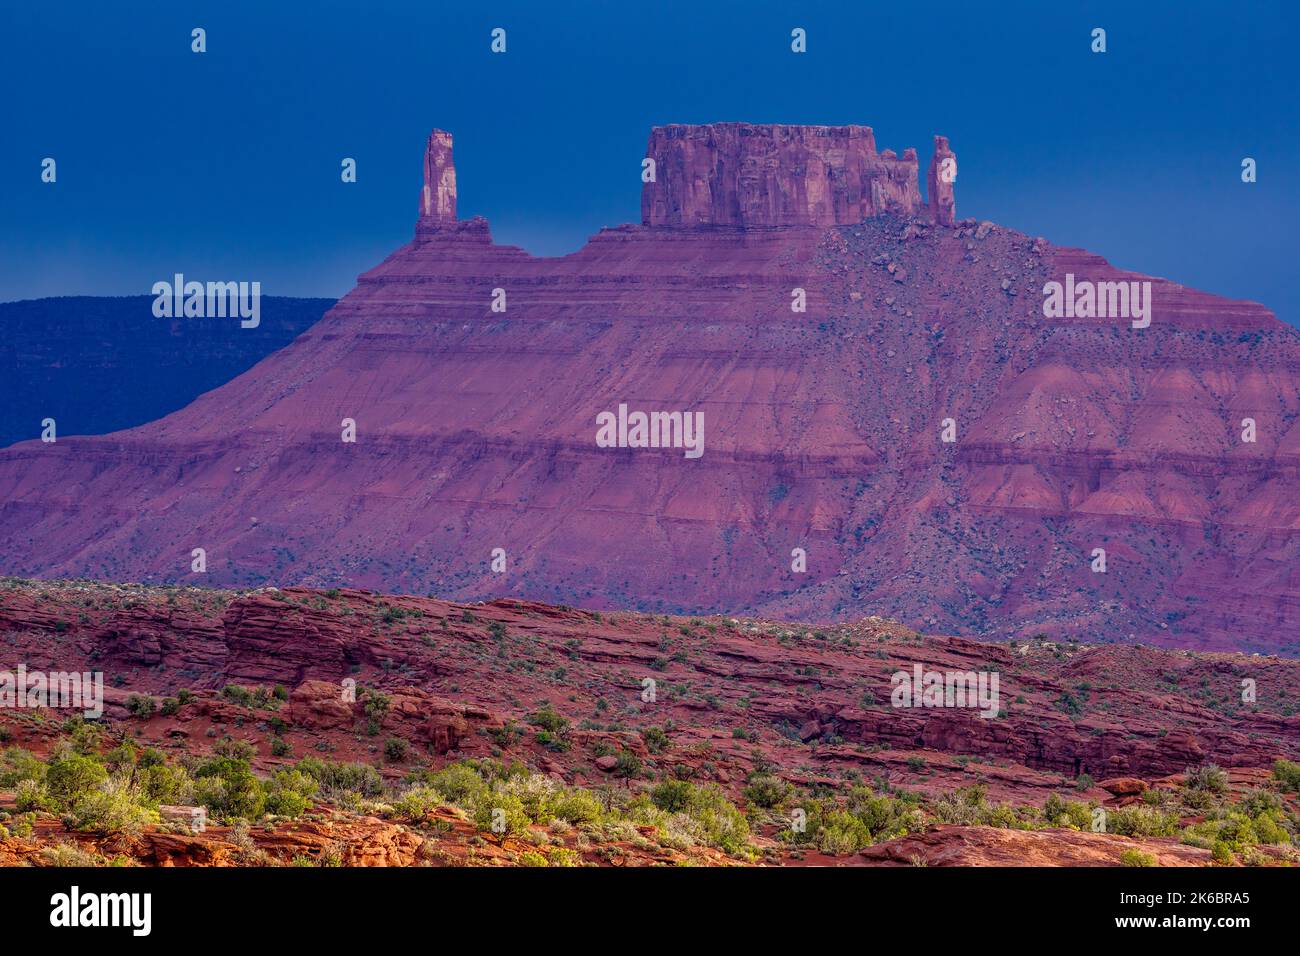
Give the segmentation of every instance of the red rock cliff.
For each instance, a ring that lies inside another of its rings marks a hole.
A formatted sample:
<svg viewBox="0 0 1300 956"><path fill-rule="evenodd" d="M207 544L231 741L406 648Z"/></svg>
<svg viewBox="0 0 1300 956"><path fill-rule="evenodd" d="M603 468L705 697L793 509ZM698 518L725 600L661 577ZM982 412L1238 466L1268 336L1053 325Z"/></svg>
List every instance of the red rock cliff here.
<svg viewBox="0 0 1300 956"><path fill-rule="evenodd" d="M877 154L872 128L863 126L830 127L722 123L706 125L669 125L652 129L646 155L654 161L654 180L644 182L642 193L642 222L650 226L717 226L760 227L809 225L824 226L853 224L885 212L911 216L921 207L916 150L908 148L900 159L891 149Z"/></svg>

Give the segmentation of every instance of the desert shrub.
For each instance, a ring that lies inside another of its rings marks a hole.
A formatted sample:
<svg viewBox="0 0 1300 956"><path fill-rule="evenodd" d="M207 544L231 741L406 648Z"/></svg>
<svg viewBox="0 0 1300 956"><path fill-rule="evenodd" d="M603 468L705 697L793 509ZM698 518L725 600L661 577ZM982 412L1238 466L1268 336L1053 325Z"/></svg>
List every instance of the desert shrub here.
<svg viewBox="0 0 1300 956"><path fill-rule="evenodd" d="M75 753L64 753L51 759L46 768L45 781L45 790L56 809L69 810L76 802L89 793L97 789L106 781L108 774L102 764L92 758Z"/></svg>
<svg viewBox="0 0 1300 956"><path fill-rule="evenodd" d="M368 764L332 762L309 757L298 761L294 768L316 780L323 797L334 800L343 795L351 795L363 797L376 797L383 792L383 782L377 770Z"/></svg>
<svg viewBox="0 0 1300 956"><path fill-rule="evenodd" d="M282 737L274 735L271 739L271 744L270 748L273 756L281 757L290 755L292 751L292 746Z"/></svg>
<svg viewBox="0 0 1300 956"><path fill-rule="evenodd" d="M1024 817L1010 804L986 804L982 793L974 797L962 791L947 793L933 804L932 809L937 819L944 823L957 823L962 826L995 826L1005 830L1021 830L1032 829L1031 818ZM967 786L966 791L972 790Z"/></svg>
<svg viewBox="0 0 1300 956"><path fill-rule="evenodd" d="M41 850L41 857L48 866L65 868L74 867L82 868L104 866L107 862L103 856L87 851L68 843L59 843L50 847L46 847Z"/></svg>
<svg viewBox="0 0 1300 956"><path fill-rule="evenodd" d="M406 740L394 737L389 737L385 742L384 749L385 757L389 760L395 762L399 762L407 758L409 750L409 746Z"/></svg>
<svg viewBox="0 0 1300 956"><path fill-rule="evenodd" d="M473 815L476 826L482 831L495 833L499 835L519 835L528 830L531 821L523 802L519 797L513 794L499 792L483 793L476 802Z"/></svg>
<svg viewBox="0 0 1300 956"><path fill-rule="evenodd" d="M1186 789L1194 791L1200 791L1215 794L1221 794L1226 792L1228 788L1228 776L1218 765L1206 764L1195 768L1188 767L1186 771Z"/></svg>
<svg viewBox="0 0 1300 956"><path fill-rule="evenodd" d="M1300 763L1278 758L1273 765L1273 775L1283 790L1293 792L1300 792Z"/></svg>
<svg viewBox="0 0 1300 956"><path fill-rule="evenodd" d="M43 782L46 770L43 762L28 750L18 747L6 748L0 758L0 789L14 789L24 780Z"/></svg>
<svg viewBox="0 0 1300 956"><path fill-rule="evenodd" d="M571 748L571 744L567 738L558 735L548 730L539 730L535 736L536 742L540 745L551 751L559 753L567 752Z"/></svg>
<svg viewBox="0 0 1300 956"><path fill-rule="evenodd" d="M568 737L570 726L570 721L547 706L529 715L529 722L539 728L535 738L539 744L555 752L567 752L571 746Z"/></svg>
<svg viewBox="0 0 1300 956"><path fill-rule="evenodd" d="M1214 841L1214 836L1217 831L1217 827L1212 821L1208 825L1204 822L1186 827L1180 835L1180 843L1205 849L1210 849Z"/></svg>
<svg viewBox="0 0 1300 956"><path fill-rule="evenodd" d="M138 747L129 739L128 739L105 755L104 764L110 773L117 774L125 772L129 776L136 766L139 754Z"/></svg>
<svg viewBox="0 0 1300 956"><path fill-rule="evenodd" d="M1130 849L1122 852L1120 860L1122 865L1128 867L1153 867L1157 864L1154 856L1135 849Z"/></svg>
<svg viewBox="0 0 1300 956"><path fill-rule="evenodd" d="M1261 851L1256 847L1247 847L1240 853L1240 860L1243 865L1252 867L1269 865L1271 862L1271 857Z"/></svg>
<svg viewBox="0 0 1300 956"><path fill-rule="evenodd" d="M872 833L863 821L847 811L837 810L826 815L820 822L817 832L817 846L822 852L833 855L845 855L854 853L873 842Z"/></svg>
<svg viewBox="0 0 1300 956"><path fill-rule="evenodd" d="M617 754L614 772L619 776L630 779L640 775L643 768L641 759L633 752L625 750Z"/></svg>
<svg viewBox="0 0 1300 956"><path fill-rule="evenodd" d="M648 750L652 753L660 753L668 748L670 742L667 734L663 729L656 727L649 727L642 730L642 738Z"/></svg>
<svg viewBox="0 0 1300 956"><path fill-rule="evenodd" d="M144 765L142 760L137 766L137 778L142 798L145 803L155 807L164 804L179 804L187 799L192 783L189 775L183 767L165 764L154 764Z"/></svg>
<svg viewBox="0 0 1300 956"><path fill-rule="evenodd" d="M546 823L553 819L552 804L562 788L552 778L541 774L529 773L510 777L497 782L489 793L479 799L491 802L496 799L497 794L502 793L517 797L531 822Z"/></svg>
<svg viewBox="0 0 1300 956"><path fill-rule="evenodd" d="M518 726L511 721L506 721L504 725L500 727L487 728L486 732L496 745L502 748L509 748L523 735Z"/></svg>
<svg viewBox="0 0 1300 956"><path fill-rule="evenodd" d="M695 842L715 847L729 853L738 854L748 851L749 825L744 816L715 784L697 786L685 781L665 781L652 789L648 795L639 795L628 807L629 814L637 819L660 826L667 825L661 814L667 812L680 817L671 825L675 831Z"/></svg>
<svg viewBox="0 0 1300 956"><path fill-rule="evenodd" d="M1023 816L1012 804L998 803L986 807L980 818L980 824L1006 829L1033 829L1034 825L1032 818L1035 815L1031 809L1029 817Z"/></svg>
<svg viewBox="0 0 1300 956"><path fill-rule="evenodd" d="M546 854L549 865L553 867L576 867L581 865L581 859L576 852L567 848L558 846L547 849Z"/></svg>
<svg viewBox="0 0 1300 956"><path fill-rule="evenodd" d="M152 696L131 694L128 698L126 705L128 712L133 716L146 720L154 714L157 704Z"/></svg>
<svg viewBox="0 0 1300 956"><path fill-rule="evenodd" d="M425 774L425 781L445 797L450 802L463 805L469 802L487 788L484 779L474 767L464 763L450 764L437 772Z"/></svg>
<svg viewBox="0 0 1300 956"><path fill-rule="evenodd" d="M248 688L232 684L224 687L222 691L222 696L235 703L244 706L254 706L255 703L253 691Z"/></svg>
<svg viewBox="0 0 1300 956"><path fill-rule="evenodd" d="M1061 695L1057 702L1057 708L1073 717L1081 716L1085 711L1085 702L1083 698L1065 690Z"/></svg>
<svg viewBox="0 0 1300 956"><path fill-rule="evenodd" d="M43 783L33 779L23 779L17 784L15 799L15 809L21 813L39 811L48 809L50 805L50 799L47 794Z"/></svg>
<svg viewBox="0 0 1300 956"><path fill-rule="evenodd" d="M767 809L775 808L783 804L790 796L793 788L785 781L773 776L761 774L752 776L747 784L742 790L742 795L748 804Z"/></svg>
<svg viewBox="0 0 1300 956"><path fill-rule="evenodd" d="M1142 804L1135 804L1109 811L1107 818L1107 830L1111 833L1124 836L1171 836L1178 832L1178 814Z"/></svg>
<svg viewBox="0 0 1300 956"><path fill-rule="evenodd" d="M866 825L876 840L896 838L919 828L923 825L923 816L919 809L905 800L876 794L868 787L860 786L850 789L846 802L846 809Z"/></svg>
<svg viewBox="0 0 1300 956"><path fill-rule="evenodd" d="M694 787L689 781L679 780L666 780L654 786L650 791L650 798L655 806L664 811L672 813L685 811Z"/></svg>
<svg viewBox="0 0 1300 956"><path fill-rule="evenodd" d="M228 757L215 757L202 764L195 773L194 791L195 799L222 820L241 818L253 820L261 817L265 808L266 795L263 785L253 774L246 760Z"/></svg>
<svg viewBox="0 0 1300 956"><path fill-rule="evenodd" d="M1042 812L1043 819L1049 826L1081 830L1090 830L1092 825L1092 808L1084 802L1067 800L1056 794L1051 794L1045 803Z"/></svg>
<svg viewBox="0 0 1300 956"><path fill-rule="evenodd" d="M604 810L599 800L590 792L579 789L567 790L556 798L551 808L554 817L572 824L596 824L604 817Z"/></svg>
<svg viewBox="0 0 1300 956"><path fill-rule="evenodd" d="M1269 791L1256 789L1246 794L1239 805L1241 811L1254 818L1262 813L1280 813L1283 809L1283 803L1279 796Z"/></svg>
<svg viewBox="0 0 1300 956"><path fill-rule="evenodd" d="M164 698L160 707L160 713L164 716L172 716L179 712L180 707L180 703L177 698L169 697Z"/></svg>
<svg viewBox="0 0 1300 956"><path fill-rule="evenodd" d="M417 784L402 792L392 803L393 811L399 817L414 823L424 819L431 810L435 809L443 803L443 796L434 788L424 784Z"/></svg>
<svg viewBox="0 0 1300 956"><path fill-rule="evenodd" d="M528 719L530 723L554 735L562 736L568 733L570 726L570 721L566 718L547 706L529 715Z"/></svg>
<svg viewBox="0 0 1300 956"><path fill-rule="evenodd" d="M549 864L547 858L535 851L529 850L519 855L518 861L521 866L532 867L547 867Z"/></svg>
<svg viewBox="0 0 1300 956"><path fill-rule="evenodd" d="M98 724L88 721L82 715L78 714L64 722L64 729L68 736L67 743L73 752L82 756L93 756L99 752L104 729Z"/></svg>
<svg viewBox="0 0 1300 956"><path fill-rule="evenodd" d="M300 816L311 806L312 798L318 791L319 785L316 779L298 770L283 770L275 772L266 785L265 811L276 816L294 818Z"/></svg>
<svg viewBox="0 0 1300 956"><path fill-rule="evenodd" d="M1284 845L1291 842L1291 835L1279 822L1274 811L1264 811L1255 815L1251 821L1255 836L1258 843L1273 845Z"/></svg>
<svg viewBox="0 0 1300 956"><path fill-rule="evenodd" d="M970 826L982 823L988 809L986 798L986 787L979 784L973 784L969 786L945 793L933 802L932 811L937 819L944 823Z"/></svg>
<svg viewBox="0 0 1300 956"><path fill-rule="evenodd" d="M8 816L6 822L11 836L20 839L27 839L32 835L36 816L35 812L24 812L14 816Z"/></svg>
<svg viewBox="0 0 1300 956"><path fill-rule="evenodd" d="M367 732L372 736L378 734L391 707L391 699L388 695L373 689L366 689L362 694L363 710L367 717Z"/></svg>
<svg viewBox="0 0 1300 956"><path fill-rule="evenodd" d="M256 747L252 743L242 740L236 740L227 736L214 745L213 750L218 756L235 760L251 760L257 753Z"/></svg>
<svg viewBox="0 0 1300 956"><path fill-rule="evenodd" d="M139 792L124 781L111 778L98 789L87 792L78 798L62 819L68 828L82 832L109 833L137 833L144 825L159 822L157 813L145 805Z"/></svg>
<svg viewBox="0 0 1300 956"><path fill-rule="evenodd" d="M1173 791L1157 788L1149 788L1141 793L1140 800L1149 805L1169 808L1176 805L1179 801L1179 796Z"/></svg>
<svg viewBox="0 0 1300 956"><path fill-rule="evenodd" d="M1238 813L1231 813L1219 821L1215 840L1228 842L1235 850L1257 843L1258 839L1253 822L1250 818Z"/></svg>

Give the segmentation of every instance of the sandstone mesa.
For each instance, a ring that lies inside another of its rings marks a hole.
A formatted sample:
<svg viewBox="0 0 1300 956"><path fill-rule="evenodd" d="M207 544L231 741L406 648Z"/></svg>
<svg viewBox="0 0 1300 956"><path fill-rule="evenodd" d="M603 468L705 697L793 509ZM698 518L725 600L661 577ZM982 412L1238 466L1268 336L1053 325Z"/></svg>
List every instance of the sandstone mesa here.
<svg viewBox="0 0 1300 956"><path fill-rule="evenodd" d="M603 229L575 254L544 259L493 241L485 219L458 219L451 135L435 130L427 143L415 238L358 279L356 288L293 344L163 420L111 435L25 443L0 451L0 571L28 576L190 582L190 549L206 548L210 586L349 585L467 599L513 597L591 606L835 619L882 612L913 625L983 637L1051 637L1300 654L1300 337L1265 309L1115 268L1096 255L955 216L955 153L937 136L921 200L917 152L877 151L871 128L725 124L655 127L646 148L656 176L642 185L642 224ZM599 448L593 438L594 415L618 406L698 410L709 419L708 453L694 461L656 450ZM1150 327L1094 316L1044 318L1041 289L1069 275L1090 283L1150 283ZM504 546L510 573L493 574L487 556ZM341 420L356 422L357 443L339 442ZM791 313L791 289L805 290L807 312ZM791 572L793 548L807 553L806 573ZM492 311L494 289L508 294L508 312ZM1106 574L1089 565L1096 548L1107 552ZM1255 422L1257 441L1241 442L1242 420ZM956 441L940 442L940 423L951 421Z"/></svg>

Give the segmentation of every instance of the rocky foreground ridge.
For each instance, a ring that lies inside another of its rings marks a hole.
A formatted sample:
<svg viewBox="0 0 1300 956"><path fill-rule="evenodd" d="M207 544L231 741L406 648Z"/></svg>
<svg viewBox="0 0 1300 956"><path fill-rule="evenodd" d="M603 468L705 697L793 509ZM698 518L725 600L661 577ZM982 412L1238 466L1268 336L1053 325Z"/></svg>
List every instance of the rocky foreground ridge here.
<svg viewBox="0 0 1300 956"><path fill-rule="evenodd" d="M105 681L104 754L124 741L194 767L199 757L236 754L272 781L307 758L368 765L376 783L363 802L319 799L318 810L251 831L217 819L207 835L145 825L129 837L36 815L34 843L0 843L0 862L49 862L40 849L69 839L90 852L123 853L144 863L209 864L327 857L346 863L514 863L529 850L525 825L498 840L471 803L455 806L464 760L522 767L546 781L514 785L599 792L610 808L685 782L733 802L748 821L745 840L676 833L671 822L634 813L559 840L584 861L629 863L1118 864L1135 852L1167 865L1285 860L1300 808L1275 764L1300 759L1300 662L1268 657L1035 641L992 643L920 633L878 616L824 628L745 618L690 618L595 612L506 599L478 605L350 590L266 589L249 592L9 581L0 586L0 671L101 671ZM985 720L968 708L895 708L891 677L920 663L927 670L996 672L1001 676L998 715ZM3 744L49 755L68 745L66 714L7 707L0 711ZM19 796L0 794L0 810L21 816L21 761L6 750L0 768ZM807 836L790 834L792 810L807 808L815 830ZM424 806L405 789L424 781L441 795ZM1090 814L1099 807L1115 815L1107 832L1093 833ZM833 816L840 800L862 825Z"/></svg>
<svg viewBox="0 0 1300 956"><path fill-rule="evenodd" d="M917 153L878 152L871 128L720 124L655 128L646 147L655 178L642 183L643 223L602 230L575 254L545 259L493 242L485 219L459 219L451 135L437 130L428 140L416 238L359 278L357 287L296 342L179 412L136 430L0 450L0 571L28 576L250 585L354 586L474 599L509 597L591 607L832 619L882 612L916 627L987 637L1052 637L1300 655L1300 336L1264 308L1118 269L1097 256L955 214L954 151L937 137L922 202ZM595 419L620 407L703 414L705 452L692 460L675 448L600 447ZM1150 325L1117 315L1043 314L1046 283L1150 282ZM207 552L205 577L193 572L193 549Z"/></svg>

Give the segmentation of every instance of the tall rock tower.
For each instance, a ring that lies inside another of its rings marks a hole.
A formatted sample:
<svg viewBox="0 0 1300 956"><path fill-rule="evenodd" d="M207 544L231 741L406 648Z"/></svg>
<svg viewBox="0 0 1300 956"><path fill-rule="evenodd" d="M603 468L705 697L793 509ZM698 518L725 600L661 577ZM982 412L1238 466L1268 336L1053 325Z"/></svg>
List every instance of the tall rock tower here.
<svg viewBox="0 0 1300 956"><path fill-rule="evenodd" d="M927 178L928 201L931 214L935 222L942 225L952 226L955 221L955 202L954 187L957 170L957 161L946 137L937 134L934 139L934 151L929 168Z"/></svg>
<svg viewBox="0 0 1300 956"><path fill-rule="evenodd" d="M427 142L424 159L424 181L420 197L419 223L425 226L439 226L456 222L456 178L452 152L452 137L450 133L435 129L431 133Z"/></svg>

